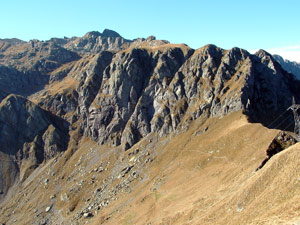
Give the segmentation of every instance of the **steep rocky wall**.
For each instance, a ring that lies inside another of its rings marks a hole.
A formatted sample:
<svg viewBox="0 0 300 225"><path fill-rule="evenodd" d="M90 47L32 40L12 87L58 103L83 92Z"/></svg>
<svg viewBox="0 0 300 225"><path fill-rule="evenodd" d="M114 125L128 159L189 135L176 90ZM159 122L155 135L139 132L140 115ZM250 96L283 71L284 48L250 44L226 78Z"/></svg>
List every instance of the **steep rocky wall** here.
<svg viewBox="0 0 300 225"><path fill-rule="evenodd" d="M64 121L52 115L21 96L15 95L8 95L0 104L0 160L2 165L0 168L0 189L5 193L14 182L17 176L22 172L22 174L28 176L30 172L46 159L52 158L54 156L58 153L66 149L69 141L68 132L68 124Z"/></svg>
<svg viewBox="0 0 300 225"><path fill-rule="evenodd" d="M78 82L73 88L53 95L47 94L40 103L46 109L73 122L80 119L82 129L85 135L91 137L100 144L107 143L114 145L123 145L123 149L127 149L151 132L156 132L162 136L181 129L186 129L191 121L200 117L223 116L231 112L242 110L247 114L252 121L260 122L267 126L273 120L291 105L292 96L300 99L298 92L299 82L290 74L283 70L279 64L267 53L261 50L255 56L242 49L236 48L229 50L224 50L213 45L208 45L196 50L191 49L184 45L163 44L158 46L132 48L116 53L103 51L99 54L84 57L76 62L67 75Z"/></svg>
<svg viewBox="0 0 300 225"><path fill-rule="evenodd" d="M123 145L124 149L127 149L149 133L156 132L163 136L187 126L191 120L195 120L201 116L222 116L234 111L244 110L253 120L267 124L266 117L272 118L287 108L291 103L292 95L300 99L295 89L300 84L289 74L284 71L266 52L260 51L255 55L251 55L246 51L238 48L234 48L228 51L209 45L195 51L181 46L163 45L158 48L135 48L120 52L114 55L111 62L105 69L98 70L99 75L96 84L100 84L97 95L90 106L81 107L81 111L87 112L83 128L86 135L96 140L101 144L108 143L115 145ZM89 99L94 99L94 93ZM95 93L96 88L91 92Z"/></svg>

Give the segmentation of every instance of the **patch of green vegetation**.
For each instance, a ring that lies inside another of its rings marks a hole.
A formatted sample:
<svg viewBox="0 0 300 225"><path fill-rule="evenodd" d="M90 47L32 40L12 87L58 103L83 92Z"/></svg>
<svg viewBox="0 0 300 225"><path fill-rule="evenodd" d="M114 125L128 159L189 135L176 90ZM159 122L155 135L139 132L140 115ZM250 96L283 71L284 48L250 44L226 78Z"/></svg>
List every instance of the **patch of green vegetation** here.
<svg viewBox="0 0 300 225"><path fill-rule="evenodd" d="M160 192L159 194L157 190L154 190L154 193L155 201L158 201L161 196Z"/></svg>

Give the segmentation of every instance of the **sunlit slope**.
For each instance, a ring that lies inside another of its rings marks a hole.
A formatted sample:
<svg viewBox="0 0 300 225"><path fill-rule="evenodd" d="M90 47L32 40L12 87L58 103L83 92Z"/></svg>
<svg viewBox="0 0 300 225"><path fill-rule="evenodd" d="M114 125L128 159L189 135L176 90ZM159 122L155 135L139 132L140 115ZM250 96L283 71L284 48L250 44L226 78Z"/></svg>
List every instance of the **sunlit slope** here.
<svg viewBox="0 0 300 225"><path fill-rule="evenodd" d="M104 223L111 224L250 224L276 224L281 222L284 224L297 218L298 196L299 174L297 154L299 150L296 145L272 158L259 172L254 171L265 157L265 151L277 132L276 130L269 130L259 124L249 124L244 116L237 112L221 119L212 119L200 127L196 125L187 132L172 138L164 148L155 150L159 152L151 167L151 174L149 180L129 194L124 196L102 212L94 220L96 225L105 218L109 219ZM196 136L198 130L202 131L207 127L207 132Z"/></svg>

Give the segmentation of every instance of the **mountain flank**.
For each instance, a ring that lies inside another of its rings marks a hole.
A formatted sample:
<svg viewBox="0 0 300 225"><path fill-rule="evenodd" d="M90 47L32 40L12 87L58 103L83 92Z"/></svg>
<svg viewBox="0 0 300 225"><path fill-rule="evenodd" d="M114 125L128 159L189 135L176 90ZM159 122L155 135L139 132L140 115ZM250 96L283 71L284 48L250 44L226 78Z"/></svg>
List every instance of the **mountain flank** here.
<svg viewBox="0 0 300 225"><path fill-rule="evenodd" d="M277 55L273 55L274 59L279 62L284 69L289 72L293 74L298 78L296 79L300 79L300 63L294 62L287 60L283 59L281 56Z"/></svg>

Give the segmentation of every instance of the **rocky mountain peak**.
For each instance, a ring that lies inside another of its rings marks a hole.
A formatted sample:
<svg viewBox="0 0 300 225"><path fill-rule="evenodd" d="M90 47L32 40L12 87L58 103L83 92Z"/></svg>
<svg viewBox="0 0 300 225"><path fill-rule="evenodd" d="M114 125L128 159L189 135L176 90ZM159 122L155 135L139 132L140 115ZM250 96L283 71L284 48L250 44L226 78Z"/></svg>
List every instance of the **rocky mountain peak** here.
<svg viewBox="0 0 300 225"><path fill-rule="evenodd" d="M262 49L260 49L254 54L261 58L266 57L272 57L272 55L266 51Z"/></svg>
<svg viewBox="0 0 300 225"><path fill-rule="evenodd" d="M146 38L146 41L152 41L156 40L156 37L154 36L148 36L150 37Z"/></svg>
<svg viewBox="0 0 300 225"><path fill-rule="evenodd" d="M254 55L255 55L260 58L263 63L267 64L271 62L275 62L275 61L272 56L271 54L264 50L261 49L257 51Z"/></svg>
<svg viewBox="0 0 300 225"><path fill-rule="evenodd" d="M95 38L96 38L100 36L102 36L102 34L100 32L96 31L92 31L87 33L82 37L87 38L92 38L90 39Z"/></svg>
<svg viewBox="0 0 300 225"><path fill-rule="evenodd" d="M0 43L3 42L5 42L11 45L17 45L26 43L26 42L17 38L8 38L4 39L0 39Z"/></svg>
<svg viewBox="0 0 300 225"><path fill-rule="evenodd" d="M108 29L104 29L102 33L102 36L105 37L110 37L117 38L117 37L121 38L120 34L115 31Z"/></svg>
<svg viewBox="0 0 300 225"><path fill-rule="evenodd" d="M268 68L274 71L275 74L276 72L276 70L279 69L281 70L281 67L279 63L275 60L271 54L266 51L261 49L262 50L257 51L255 54L261 61L263 63L268 66Z"/></svg>
<svg viewBox="0 0 300 225"><path fill-rule="evenodd" d="M102 37L111 38L122 38L120 34L115 31L108 29L104 29L102 33L101 33L98 31L92 31L87 33L82 37L92 38L96 38L100 36Z"/></svg>

